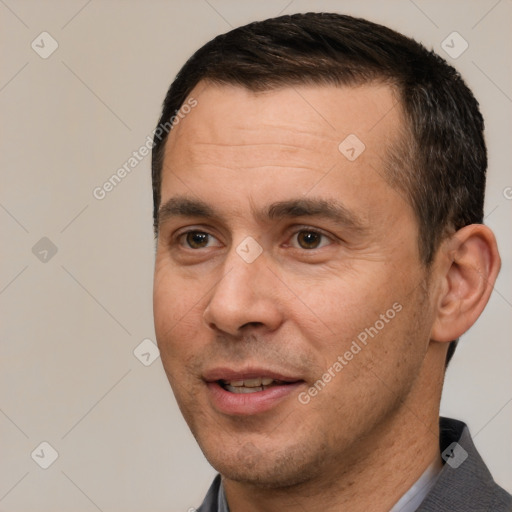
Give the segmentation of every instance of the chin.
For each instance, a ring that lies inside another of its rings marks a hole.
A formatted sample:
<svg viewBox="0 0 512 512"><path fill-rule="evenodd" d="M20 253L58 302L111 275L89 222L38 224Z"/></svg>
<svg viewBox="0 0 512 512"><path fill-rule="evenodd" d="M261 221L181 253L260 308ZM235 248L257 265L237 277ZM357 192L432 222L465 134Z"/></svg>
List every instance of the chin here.
<svg viewBox="0 0 512 512"><path fill-rule="evenodd" d="M311 474L305 470L301 471L296 468L285 470L275 465L263 465L250 469L230 464L221 464L215 467L223 477L239 483L259 488L270 489L281 489L293 487L301 484L311 479Z"/></svg>
<svg viewBox="0 0 512 512"><path fill-rule="evenodd" d="M219 451L217 446L215 450L210 451L202 449L205 456L212 466L224 477L230 480L260 488L279 489L296 486L314 478L321 468L326 459L323 448L316 452L306 452L303 445L299 447L291 447L285 448L281 446L278 450L271 446L257 446L251 442L247 442L237 451L234 444L231 450L225 448Z"/></svg>

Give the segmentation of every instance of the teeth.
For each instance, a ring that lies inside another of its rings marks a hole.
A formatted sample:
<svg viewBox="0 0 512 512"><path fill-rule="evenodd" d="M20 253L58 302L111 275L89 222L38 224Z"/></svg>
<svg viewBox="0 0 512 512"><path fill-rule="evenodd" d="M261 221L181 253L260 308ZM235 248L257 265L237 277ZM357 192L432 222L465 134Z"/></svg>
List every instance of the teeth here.
<svg viewBox="0 0 512 512"><path fill-rule="evenodd" d="M274 382L276 383L281 382L275 380L271 378L254 378L250 379L238 380L227 381L223 381L224 383L229 385L233 387L247 387L251 388L255 387L268 386Z"/></svg>
<svg viewBox="0 0 512 512"><path fill-rule="evenodd" d="M249 379L226 381L222 381L223 386L229 391L235 393L250 393L262 391L273 385L281 384L281 381L275 380L271 378L253 378Z"/></svg>
<svg viewBox="0 0 512 512"><path fill-rule="evenodd" d="M260 378L255 378L251 379L244 379L244 386L247 387L257 387L262 385L262 379Z"/></svg>

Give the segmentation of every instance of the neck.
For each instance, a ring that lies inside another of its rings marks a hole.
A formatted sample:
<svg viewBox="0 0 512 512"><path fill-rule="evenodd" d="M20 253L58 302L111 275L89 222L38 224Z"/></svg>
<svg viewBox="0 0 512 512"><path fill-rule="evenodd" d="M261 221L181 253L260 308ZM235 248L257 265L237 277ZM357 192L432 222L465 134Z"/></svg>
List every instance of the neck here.
<svg viewBox="0 0 512 512"><path fill-rule="evenodd" d="M345 510L353 512L387 512L399 500L433 462L440 458L439 447L439 406L443 377L443 371L434 375L426 371L421 373L406 400L387 418L376 426L370 434L348 449L343 458L325 466L321 476L292 487L281 489L263 489L246 483L223 479L226 496L231 512L275 512L283 510L303 509L312 512L327 512Z"/></svg>

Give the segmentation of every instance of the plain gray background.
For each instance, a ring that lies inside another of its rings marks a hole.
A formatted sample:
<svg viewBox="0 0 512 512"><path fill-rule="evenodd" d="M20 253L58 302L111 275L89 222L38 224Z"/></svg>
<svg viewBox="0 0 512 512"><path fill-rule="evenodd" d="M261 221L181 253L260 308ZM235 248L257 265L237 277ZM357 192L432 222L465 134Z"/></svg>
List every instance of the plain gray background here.
<svg viewBox="0 0 512 512"><path fill-rule="evenodd" d="M496 480L511 492L512 424L511 330L512 298L510 217L512 205L511 146L512 78L510 69L512 6L511 0L445 1L289 1L190 0L186 1L45 1L0 0L1 67L0 71L1 161L0 217L1 235L0 302L2 317L0 324L0 510L7 512L68 510L81 511L178 511L199 505L215 473L202 456L177 408L159 358L146 367L155 355L152 345L143 345L137 358L133 352L145 338L155 341L152 319L152 277L154 250L151 213L150 156L145 157L102 201L92 195L147 139L156 124L164 94L177 71L194 50L217 34L250 21L292 12L333 11L366 17L412 36L433 48L460 70L479 100L486 120L490 159L485 222L496 231L503 260L502 271L486 312L461 342L446 379L441 413L466 421ZM456 30L470 46L459 56L452 58L441 47L443 40L460 51L464 41L451 35ZM47 470L39 466L51 461L51 450L42 441L49 443L59 456ZM59 47L48 56L53 44Z"/></svg>

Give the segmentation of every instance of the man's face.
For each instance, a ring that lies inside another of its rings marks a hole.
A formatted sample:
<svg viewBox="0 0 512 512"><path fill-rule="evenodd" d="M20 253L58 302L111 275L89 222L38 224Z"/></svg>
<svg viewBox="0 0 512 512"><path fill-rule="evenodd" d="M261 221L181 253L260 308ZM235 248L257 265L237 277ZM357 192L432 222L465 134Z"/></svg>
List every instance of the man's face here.
<svg viewBox="0 0 512 512"><path fill-rule="evenodd" d="M183 415L210 463L227 478L270 486L291 485L356 458L362 439L370 437L397 413L412 391L428 346L432 314L424 289L425 271L419 258L417 225L411 206L385 179L386 150L397 138L402 118L393 92L382 84L348 88L302 86L254 94L242 88L201 84L192 93L199 103L170 133L164 161L160 227L154 282L154 309L156 332L163 364ZM352 137L339 148L339 144L354 133L366 149Z"/></svg>

